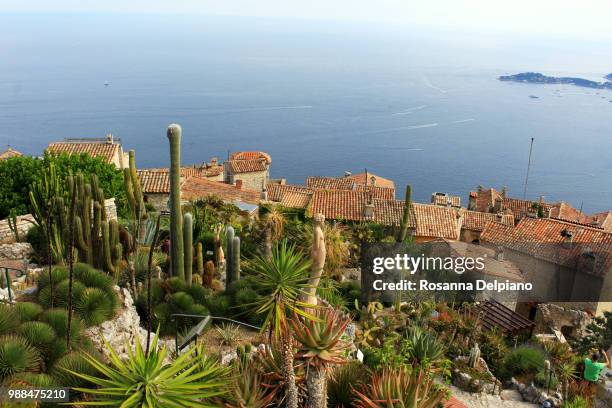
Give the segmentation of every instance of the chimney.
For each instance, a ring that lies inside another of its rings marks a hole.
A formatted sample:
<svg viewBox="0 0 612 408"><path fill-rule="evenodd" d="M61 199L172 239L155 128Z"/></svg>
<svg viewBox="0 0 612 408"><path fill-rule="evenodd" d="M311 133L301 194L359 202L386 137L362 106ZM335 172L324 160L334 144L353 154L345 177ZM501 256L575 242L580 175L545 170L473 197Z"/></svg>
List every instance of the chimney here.
<svg viewBox="0 0 612 408"><path fill-rule="evenodd" d="M213 167L218 165L218 159L217 157L212 157L210 160L211 167L212 165Z"/></svg>
<svg viewBox="0 0 612 408"><path fill-rule="evenodd" d="M504 248L500 246L496 248L495 257L496 260L499 261L504 261Z"/></svg>
<svg viewBox="0 0 612 408"><path fill-rule="evenodd" d="M370 178L372 186L376 186L376 178L377 177L373 176Z"/></svg>
<svg viewBox="0 0 612 408"><path fill-rule="evenodd" d="M269 200L268 199L268 193L266 188L264 188L261 193L261 199L265 201Z"/></svg>
<svg viewBox="0 0 612 408"><path fill-rule="evenodd" d="M483 191L483 187L482 185L478 185L477 190L478 193L481 193Z"/></svg>
<svg viewBox="0 0 612 408"><path fill-rule="evenodd" d="M571 248L574 234L573 232L567 229L563 229L560 234L564 239L563 246L563 247L568 249Z"/></svg>
<svg viewBox="0 0 612 408"><path fill-rule="evenodd" d="M460 240L461 238L461 231L463 227L464 216L462 211L460 210L455 210L456 212L457 232L457 240Z"/></svg>
<svg viewBox="0 0 612 408"><path fill-rule="evenodd" d="M497 197L494 199L494 203L493 210L495 213L503 211L503 198L501 197Z"/></svg>
<svg viewBox="0 0 612 408"><path fill-rule="evenodd" d="M235 180L235 187L240 190L242 189L243 181L239 179L240 180Z"/></svg>
<svg viewBox="0 0 612 408"><path fill-rule="evenodd" d="M503 186L501 191L501 195L504 200L507 196L507 192L508 190L507 186Z"/></svg>
<svg viewBox="0 0 612 408"><path fill-rule="evenodd" d="M370 202L364 205L364 212L363 214L366 219L372 219L374 216L374 204Z"/></svg>
<svg viewBox="0 0 612 408"><path fill-rule="evenodd" d="M108 133L106 136L106 143L109 144L113 144L113 140L114 140L112 133Z"/></svg>

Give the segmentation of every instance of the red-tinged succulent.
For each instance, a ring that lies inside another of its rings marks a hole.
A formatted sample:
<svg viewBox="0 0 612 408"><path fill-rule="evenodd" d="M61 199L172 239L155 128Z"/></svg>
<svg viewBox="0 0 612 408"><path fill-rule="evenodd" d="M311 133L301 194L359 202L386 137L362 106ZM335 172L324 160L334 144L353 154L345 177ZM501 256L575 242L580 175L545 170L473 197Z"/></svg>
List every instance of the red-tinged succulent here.
<svg viewBox="0 0 612 408"><path fill-rule="evenodd" d="M441 386L435 383L431 377L422 369L400 368L402 369L385 369L380 374L374 373L369 384L365 385L361 390L354 390L356 397L355 408L435 408L447 398L447 391Z"/></svg>

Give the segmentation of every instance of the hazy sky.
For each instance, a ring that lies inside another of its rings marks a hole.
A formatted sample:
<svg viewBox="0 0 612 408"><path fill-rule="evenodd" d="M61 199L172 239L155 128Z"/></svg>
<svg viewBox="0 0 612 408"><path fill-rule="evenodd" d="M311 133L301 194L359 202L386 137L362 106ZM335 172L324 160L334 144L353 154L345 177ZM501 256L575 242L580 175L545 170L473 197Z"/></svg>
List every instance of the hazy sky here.
<svg viewBox="0 0 612 408"><path fill-rule="evenodd" d="M579 37L612 39L612 0L513 0L509 1L489 0L272 0L86 0L0 0L0 11L106 11L144 13L153 12L201 13L205 14L336 20L361 21L427 26L437 28L448 28L475 31L493 31L564 35Z"/></svg>

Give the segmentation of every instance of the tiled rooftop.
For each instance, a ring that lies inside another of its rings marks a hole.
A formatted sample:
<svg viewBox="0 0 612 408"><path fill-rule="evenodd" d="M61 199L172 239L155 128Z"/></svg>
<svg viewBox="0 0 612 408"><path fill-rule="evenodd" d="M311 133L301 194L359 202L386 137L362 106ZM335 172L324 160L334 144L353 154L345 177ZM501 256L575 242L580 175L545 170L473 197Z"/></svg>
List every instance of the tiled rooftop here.
<svg viewBox="0 0 612 408"><path fill-rule="evenodd" d="M230 161L239 160L259 160L264 159L269 165L272 162L271 157L268 153L259 151L242 151L240 152L235 152L231 155L229 159Z"/></svg>
<svg viewBox="0 0 612 408"><path fill-rule="evenodd" d="M188 177L183 182L181 186L181 198L188 201L206 198L214 195L227 202L231 202L238 201L251 204L258 204L260 200L260 192L237 187L223 182L213 181L198 177Z"/></svg>
<svg viewBox="0 0 612 408"><path fill-rule="evenodd" d="M471 211L464 209L459 210L463 216L462 227L464 229L475 231L483 231L486 225L490 222L498 222L510 226L514 226L514 218L512 214L497 214L474 211Z"/></svg>
<svg viewBox="0 0 612 408"><path fill-rule="evenodd" d="M352 180L361 185L370 185L387 188L395 189L395 185L393 181L369 172L365 172L363 173L353 174L345 177Z"/></svg>
<svg viewBox="0 0 612 408"><path fill-rule="evenodd" d="M230 170L234 174L266 171L268 164L265 159L250 159L248 160L231 160L227 162Z"/></svg>
<svg viewBox="0 0 612 408"><path fill-rule="evenodd" d="M301 186L287 185L275 183L268 183L267 188L268 200L277 202L286 207L293 208L298 208L305 209L308 205L312 196L312 189Z"/></svg>
<svg viewBox="0 0 612 408"><path fill-rule="evenodd" d="M356 185L355 181L350 179L347 177L335 178L331 177L327 177L311 176L306 179L306 186L310 188L316 189L339 190L356 190Z"/></svg>
<svg viewBox="0 0 612 408"><path fill-rule="evenodd" d="M432 194L432 204L443 206L447 206L449 205L453 207L457 207L457 208L461 207L461 198L458 196L438 194Z"/></svg>
<svg viewBox="0 0 612 408"><path fill-rule="evenodd" d="M70 155L86 153L93 157L102 157L106 163L112 163L117 157L120 161L122 159L119 155L121 145L111 141L108 142L104 141L85 141L83 142L57 142L49 144L47 148L49 152L60 154L65 153Z"/></svg>
<svg viewBox="0 0 612 408"><path fill-rule="evenodd" d="M139 170L138 173L143 190L144 193L169 193L169 168L154 168L152 169L147 169ZM207 167L199 166L186 166L181 168L181 178L192 177L199 177L204 178L217 176L223 172L223 166L218 165L218 166Z"/></svg>
<svg viewBox="0 0 612 408"><path fill-rule="evenodd" d="M4 152L0 153L0 160L4 160L9 158L22 156L22 153L10 147L8 147Z"/></svg>
<svg viewBox="0 0 612 408"><path fill-rule="evenodd" d="M364 220L364 211L365 205L369 203L370 199L369 193L364 191L342 190L330 190L314 189L311 201L309 205L309 213L314 214L319 213L325 215L326 219L332 219L352 221L360 221Z"/></svg>
<svg viewBox="0 0 612 408"><path fill-rule="evenodd" d="M590 252L596 255L595 267L592 273L599 276L604 275L612 268L612 234L597 228L592 228L577 224L548 218L524 218L513 228L495 222L487 224L481 236L481 241L505 247L558 265L574 267L578 258L586 252ZM572 235L570 244L568 245L568 233Z"/></svg>

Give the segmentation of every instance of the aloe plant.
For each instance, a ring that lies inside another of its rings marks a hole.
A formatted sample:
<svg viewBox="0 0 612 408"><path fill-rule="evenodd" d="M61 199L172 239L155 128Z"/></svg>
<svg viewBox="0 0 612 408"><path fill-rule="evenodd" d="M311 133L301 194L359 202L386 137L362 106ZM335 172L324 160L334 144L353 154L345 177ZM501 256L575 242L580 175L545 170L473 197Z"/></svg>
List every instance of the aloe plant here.
<svg viewBox="0 0 612 408"><path fill-rule="evenodd" d="M91 400L75 403L75 405L138 407L160 408L165 407L217 407L212 399L227 394L225 369L204 358L202 346L197 346L182 354L170 363L165 362L168 352L166 347L158 347L158 333L152 341L148 356L144 351L138 338L135 342L135 351L127 341L125 346L128 351L128 358L123 361L104 338L104 342L109 353L109 364L103 362L88 354L85 359L97 371L98 375L88 375L65 368L66 373L92 383L97 388L75 388L75 390L91 396Z"/></svg>
<svg viewBox="0 0 612 408"><path fill-rule="evenodd" d="M373 374L370 382L360 390L355 390L356 400L354 407L359 408L437 408L447 397L447 391L439 385L435 384L432 378L428 376L426 372L417 368L412 369L406 367L394 370L385 369L379 374Z"/></svg>
<svg viewBox="0 0 612 408"><path fill-rule="evenodd" d="M310 319L294 315L290 322L294 338L301 344L297 357L304 360L308 366L306 380L308 391L307 406L318 407L325 407L327 396L326 371L330 366L346 362L342 353L346 347L341 338L350 321L349 317L342 314L336 310L327 308L328 309L315 309L313 313L316 319Z"/></svg>

